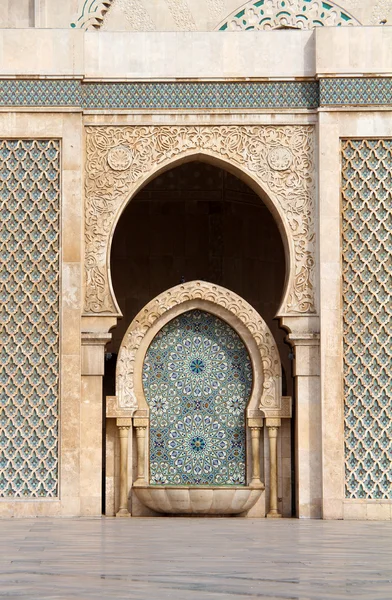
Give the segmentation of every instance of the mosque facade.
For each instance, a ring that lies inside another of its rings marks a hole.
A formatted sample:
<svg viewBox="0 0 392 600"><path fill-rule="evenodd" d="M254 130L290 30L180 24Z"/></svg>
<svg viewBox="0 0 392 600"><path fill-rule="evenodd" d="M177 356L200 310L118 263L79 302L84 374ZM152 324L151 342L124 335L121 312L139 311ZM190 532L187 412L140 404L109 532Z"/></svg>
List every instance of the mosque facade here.
<svg viewBox="0 0 392 600"><path fill-rule="evenodd" d="M392 77L392 6L388 1L253 0L75 0L7 0L1 10L0 95L0 284L0 517L78 516L159 517L166 515L391 520L392 511Z"/></svg>

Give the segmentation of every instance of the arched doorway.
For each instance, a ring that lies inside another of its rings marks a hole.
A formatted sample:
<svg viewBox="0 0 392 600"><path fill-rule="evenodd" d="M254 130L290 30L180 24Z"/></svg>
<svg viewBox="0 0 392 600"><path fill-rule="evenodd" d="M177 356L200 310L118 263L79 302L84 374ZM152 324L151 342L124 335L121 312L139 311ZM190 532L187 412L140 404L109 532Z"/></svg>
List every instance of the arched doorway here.
<svg viewBox="0 0 392 600"><path fill-rule="evenodd" d="M155 178L135 196L124 211L117 225L112 245L111 270L114 293L124 316L113 333L113 340L108 349L107 373L105 384L105 395L114 395L114 370L119 347L128 326L139 310L153 298L169 288L182 282L196 279L207 280L234 291L256 308L270 328L277 342L285 375L290 374L289 350L284 343L284 335L274 318L284 290L285 276L285 253L279 231L272 216L258 195L239 179L220 168L194 160L169 170ZM287 420L283 425L280 446L280 461L285 464L285 475L280 482L279 509L287 516L291 514L290 424ZM284 377L289 385L282 392L291 396L291 377ZM268 438L263 441L268 454Z"/></svg>
<svg viewBox="0 0 392 600"><path fill-rule="evenodd" d="M274 218L263 201L248 185L222 168L201 161L192 161L173 168L157 176L134 197L123 212L114 232L110 261L113 289L123 316L113 331L113 340L107 351L116 353L127 328L133 317L153 298L165 290L182 282L200 279L221 285L233 291L249 302L266 321L278 345L283 368L288 378L287 394L291 395L289 350L285 343L285 333L275 318L285 290L286 262L284 245Z"/></svg>

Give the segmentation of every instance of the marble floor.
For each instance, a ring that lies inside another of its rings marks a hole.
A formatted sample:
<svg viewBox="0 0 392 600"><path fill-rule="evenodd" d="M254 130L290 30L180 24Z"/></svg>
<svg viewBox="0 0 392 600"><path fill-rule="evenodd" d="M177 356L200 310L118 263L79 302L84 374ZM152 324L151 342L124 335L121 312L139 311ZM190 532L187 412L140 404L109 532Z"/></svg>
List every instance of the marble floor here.
<svg viewBox="0 0 392 600"><path fill-rule="evenodd" d="M392 522L330 522L325 521L161 518L120 520L105 518L101 519L68 519L0 520L0 598L23 598L31 600L97 599L249 600L253 598L303 600L392 600Z"/></svg>

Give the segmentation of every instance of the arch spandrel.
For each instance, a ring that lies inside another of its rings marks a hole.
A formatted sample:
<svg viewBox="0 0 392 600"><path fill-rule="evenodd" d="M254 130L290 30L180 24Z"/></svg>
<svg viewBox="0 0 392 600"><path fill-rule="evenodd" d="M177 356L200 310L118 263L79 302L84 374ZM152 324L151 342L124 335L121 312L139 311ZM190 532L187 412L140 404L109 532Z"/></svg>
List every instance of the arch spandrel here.
<svg viewBox="0 0 392 600"><path fill-rule="evenodd" d="M86 128L87 141L85 228L85 316L120 316L120 312L112 288L110 273L110 249L116 223L130 200L140 189L161 172L187 161L202 160L220 165L245 181L262 198L276 219L286 249L286 288L278 316L293 315L311 315L316 313L315 294L315 226L314 222L315 200L314 131L312 126L264 126L112 126L91 126Z"/></svg>
<svg viewBox="0 0 392 600"><path fill-rule="evenodd" d="M147 410L147 404L144 395L142 381L142 372L144 357L151 342L159 331L170 321L178 315L193 309L200 309L215 315L228 323L238 334L246 345L252 362L254 377L254 384L248 410L261 411L265 415L279 416L287 407L282 406L281 385L281 363L276 343L266 323L252 306L235 293L220 286L202 281L192 281L174 287L160 294L141 310L131 323L120 346L116 370L116 393L119 410Z"/></svg>

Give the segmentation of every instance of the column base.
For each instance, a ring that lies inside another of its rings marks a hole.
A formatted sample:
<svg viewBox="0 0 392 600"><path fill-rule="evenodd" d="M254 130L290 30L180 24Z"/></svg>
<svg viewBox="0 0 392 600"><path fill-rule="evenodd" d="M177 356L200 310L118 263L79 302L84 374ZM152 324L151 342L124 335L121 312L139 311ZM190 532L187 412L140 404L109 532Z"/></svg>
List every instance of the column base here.
<svg viewBox="0 0 392 600"><path fill-rule="evenodd" d="M120 509L116 514L116 517L123 518L130 518L131 516L131 515L128 510L123 508L124 509Z"/></svg>
<svg viewBox="0 0 392 600"><path fill-rule="evenodd" d="M282 518L282 515L280 513L276 512L272 512L270 511L266 516L267 518L271 518L275 519L278 518Z"/></svg>

